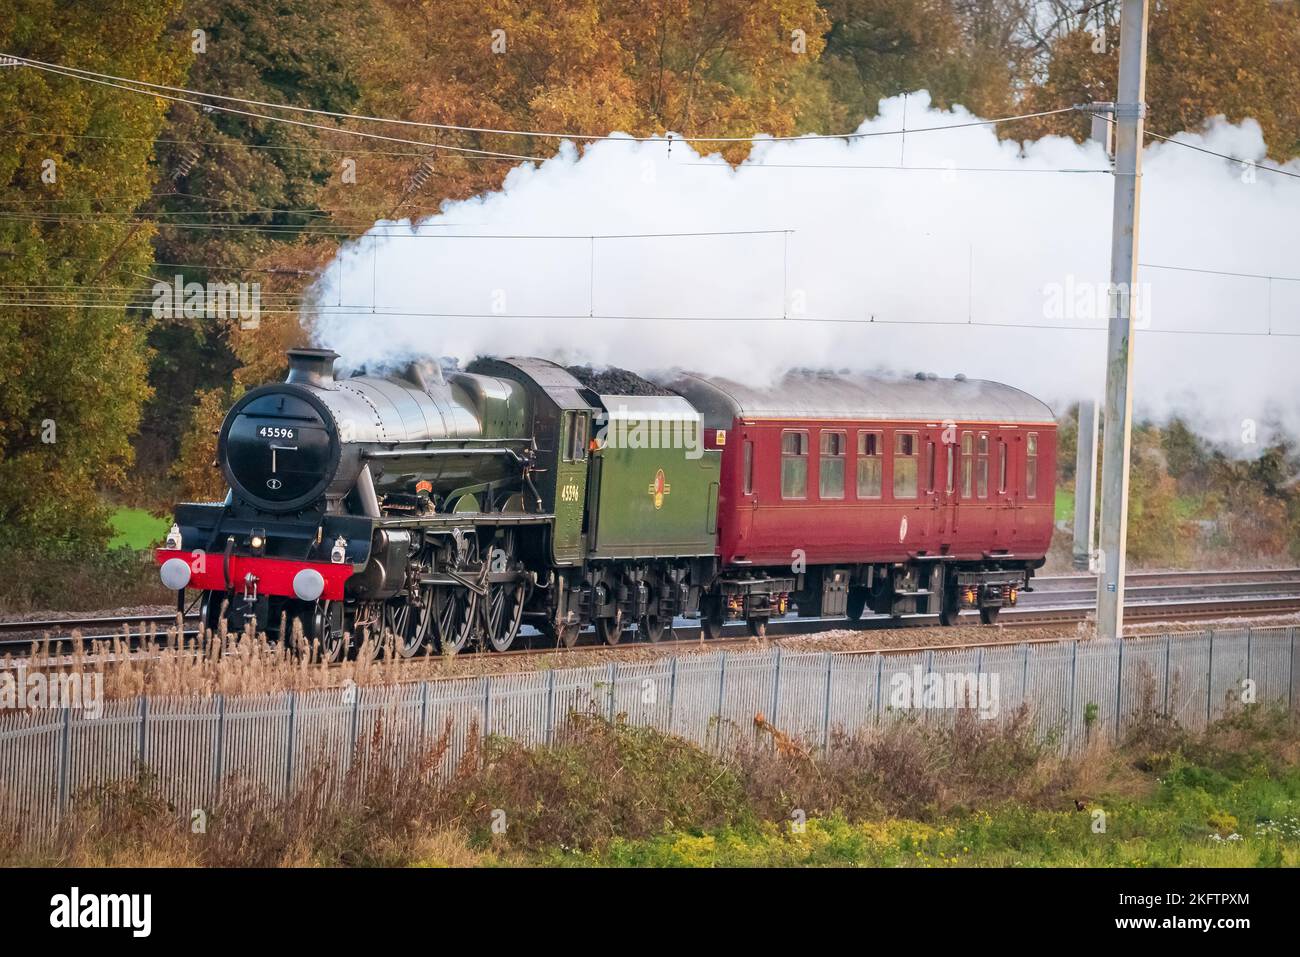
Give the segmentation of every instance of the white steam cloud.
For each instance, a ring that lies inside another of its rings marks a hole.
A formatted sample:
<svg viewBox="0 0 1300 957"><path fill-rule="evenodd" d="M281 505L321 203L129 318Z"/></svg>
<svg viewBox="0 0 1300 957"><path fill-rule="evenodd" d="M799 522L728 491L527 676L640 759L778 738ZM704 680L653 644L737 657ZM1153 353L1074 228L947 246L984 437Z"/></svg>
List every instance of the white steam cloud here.
<svg viewBox="0 0 1300 957"><path fill-rule="evenodd" d="M1023 144L1000 141L988 125L927 132L910 130L970 121L967 111L939 112L922 92L907 98L908 135L761 143L739 169L676 142L599 141L580 158L567 142L553 159L512 169L500 191L445 205L441 214L417 223L382 223L342 251L320 278L305 318L317 342L339 351L349 366L395 364L412 357L526 354L653 372L678 366L748 381L767 380L795 366L935 372L1001 380L1039 395L1057 406L1103 391L1112 182L1101 146L1052 137ZM1152 143L1145 154L1140 245L1142 325L1134 345L1137 414L1162 419L1178 413L1249 455L1252 422L1262 442L1272 424L1300 434L1300 280L1300 209L1300 181L1168 144ZM1260 162L1267 152L1257 123L1218 123L1183 141ZM884 134L901 128L902 97L889 100L859 132Z"/></svg>

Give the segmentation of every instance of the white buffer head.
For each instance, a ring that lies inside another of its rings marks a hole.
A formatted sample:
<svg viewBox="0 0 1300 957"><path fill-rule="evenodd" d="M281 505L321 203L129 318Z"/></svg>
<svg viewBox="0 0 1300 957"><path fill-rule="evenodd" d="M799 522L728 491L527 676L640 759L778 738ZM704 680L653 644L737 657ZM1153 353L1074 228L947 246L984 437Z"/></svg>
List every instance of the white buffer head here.
<svg viewBox="0 0 1300 957"><path fill-rule="evenodd" d="M319 598L323 591L325 583L323 576L316 569L304 568L295 574L293 581L294 594L302 601L314 601Z"/></svg>
<svg viewBox="0 0 1300 957"><path fill-rule="evenodd" d="M191 570L189 565L183 558L173 557L163 563L160 569L160 576L163 583L170 590L182 590L189 584L191 577Z"/></svg>

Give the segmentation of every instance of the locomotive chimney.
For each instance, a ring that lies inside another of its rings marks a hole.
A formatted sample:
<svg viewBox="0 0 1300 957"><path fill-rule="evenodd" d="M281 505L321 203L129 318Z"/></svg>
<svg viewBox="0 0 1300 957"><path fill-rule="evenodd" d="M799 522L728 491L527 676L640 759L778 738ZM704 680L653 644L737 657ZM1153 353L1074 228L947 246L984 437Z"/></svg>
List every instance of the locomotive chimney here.
<svg viewBox="0 0 1300 957"><path fill-rule="evenodd" d="M300 349L288 349L289 372L285 382L302 384L324 389L332 389L334 385L333 366L338 354L328 349Z"/></svg>

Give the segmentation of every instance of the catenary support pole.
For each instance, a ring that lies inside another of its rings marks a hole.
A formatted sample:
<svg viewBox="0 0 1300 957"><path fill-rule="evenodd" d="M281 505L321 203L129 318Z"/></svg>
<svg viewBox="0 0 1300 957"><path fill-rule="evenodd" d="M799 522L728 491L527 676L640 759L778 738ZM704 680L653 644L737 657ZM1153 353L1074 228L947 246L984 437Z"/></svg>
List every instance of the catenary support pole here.
<svg viewBox="0 0 1300 957"><path fill-rule="evenodd" d="M1074 568L1088 571L1092 566L1092 556L1095 538L1095 491L1096 487L1098 424L1096 401L1091 400L1080 401L1078 419L1075 497L1074 532L1072 554Z"/></svg>
<svg viewBox="0 0 1300 957"><path fill-rule="evenodd" d="M1119 80L1116 107L1116 158L1112 234L1112 255L1102 465L1100 547L1102 564L1098 578L1097 626L1099 638L1114 639L1122 633L1126 537L1131 443L1133 305L1136 288L1147 42L1149 0L1125 0L1121 11Z"/></svg>

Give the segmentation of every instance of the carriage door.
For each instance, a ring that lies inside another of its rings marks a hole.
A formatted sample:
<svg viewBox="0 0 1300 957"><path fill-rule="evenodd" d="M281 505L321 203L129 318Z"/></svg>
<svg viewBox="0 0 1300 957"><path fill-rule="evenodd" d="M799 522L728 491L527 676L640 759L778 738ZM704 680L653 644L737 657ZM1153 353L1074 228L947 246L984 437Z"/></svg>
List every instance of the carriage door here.
<svg viewBox="0 0 1300 957"><path fill-rule="evenodd" d="M996 484L998 506L995 511L997 524L997 539L1000 547L1014 553L1019 523L1020 489L1020 472L1019 461L1022 443L1020 433L1014 430L1000 429L997 437L996 460L997 477Z"/></svg>
<svg viewBox="0 0 1300 957"><path fill-rule="evenodd" d="M737 508L727 510L736 523L734 543L735 555L743 557L749 554L752 539L755 513L759 502L754 483L755 434L745 430L740 432L740 473L737 483Z"/></svg>
<svg viewBox="0 0 1300 957"><path fill-rule="evenodd" d="M937 512L935 527L936 541L941 553L948 551L955 544L957 519L957 481L959 466L959 449L955 430L946 428L934 437L934 462L933 466L934 484L932 496Z"/></svg>

